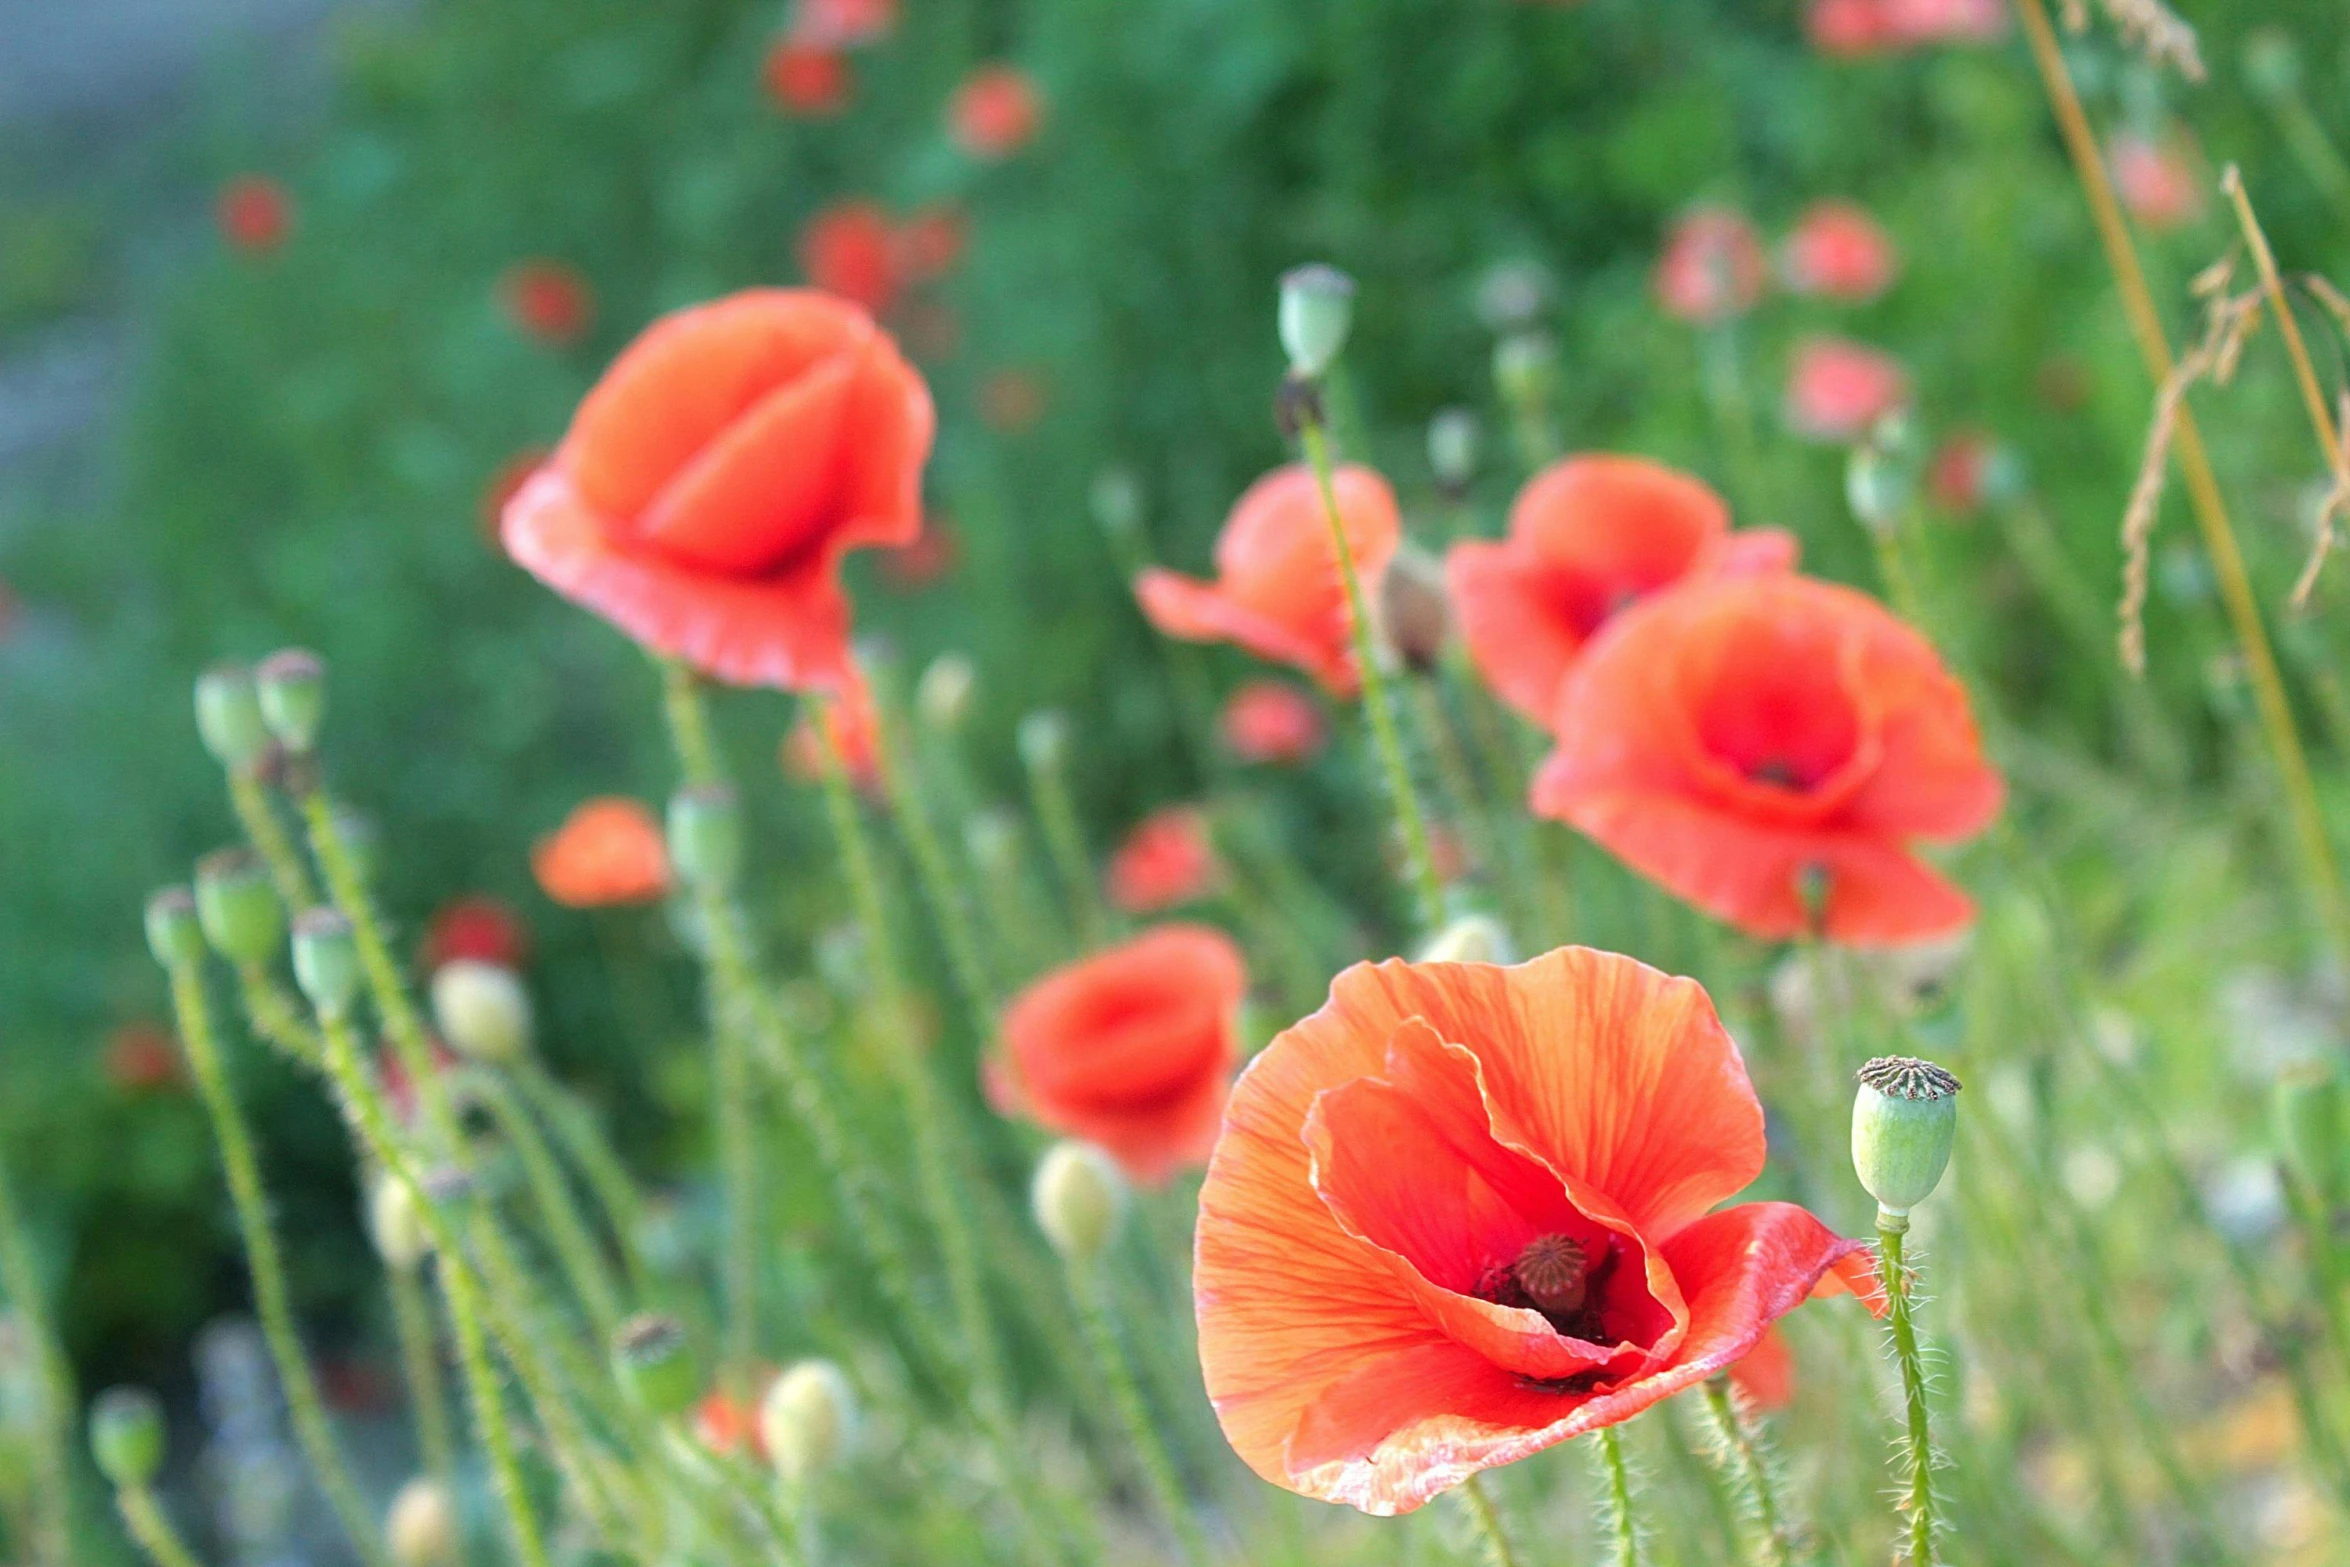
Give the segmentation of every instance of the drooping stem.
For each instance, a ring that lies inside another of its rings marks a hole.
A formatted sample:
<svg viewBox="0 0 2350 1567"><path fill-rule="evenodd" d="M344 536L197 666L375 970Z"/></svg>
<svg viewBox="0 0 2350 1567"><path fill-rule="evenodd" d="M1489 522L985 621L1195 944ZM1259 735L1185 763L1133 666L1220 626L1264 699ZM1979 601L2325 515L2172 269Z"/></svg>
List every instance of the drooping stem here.
<svg viewBox="0 0 2350 1567"><path fill-rule="evenodd" d="M74 1557L71 1442L74 1425L72 1375L55 1332L37 1259L15 1192L4 1148L0 1148L0 1293L4 1293L32 1357L39 1403L34 1450L34 1559L46 1567L69 1567Z"/></svg>
<svg viewBox="0 0 2350 1567"><path fill-rule="evenodd" d="M387 1265L387 1281L404 1375L414 1415L418 1446L425 1472L446 1485L454 1482L455 1448L440 1361L437 1337L424 1285L415 1267Z"/></svg>
<svg viewBox="0 0 2350 1567"><path fill-rule="evenodd" d="M1187 1567L1208 1567L1214 1556L1167 1448L1149 1412L1129 1361L1119 1342L1097 1265L1072 1259L1068 1269L1070 1289L1097 1378L1109 1394L1115 1413L1126 1430L1149 1488L1173 1532Z"/></svg>
<svg viewBox="0 0 2350 1567"><path fill-rule="evenodd" d="M1381 759L1404 850L1407 878L1417 902L1422 931L1433 935L1445 922L1445 892L1436 871L1427 826L1404 748L1393 696L1381 666L1368 604L1336 494L1334 474L1327 436L1318 415L1309 409L1300 423L1300 437L1319 490L1346 598L1353 645L1362 684L1363 704Z"/></svg>
<svg viewBox="0 0 2350 1567"><path fill-rule="evenodd" d="M1619 1427L1610 1424L1597 1432L1608 1491L1607 1522L1612 1567L1636 1567L1639 1559L1637 1526L1632 1509L1632 1485L1629 1467L1623 1451Z"/></svg>
<svg viewBox="0 0 2350 1567"><path fill-rule="evenodd" d="M1934 1463L1924 1367L1914 1323L1913 1280L1902 1259L1908 1224L1907 1215L1892 1215L1879 1210L1880 1282L1887 1298L1890 1335L1902 1385L1904 1424L1901 1436L1901 1507L1906 1519L1906 1561L1913 1567L1930 1567L1935 1558L1936 1511L1932 1474Z"/></svg>
<svg viewBox="0 0 2350 1567"><path fill-rule="evenodd" d="M1494 1505L1485 1488L1481 1476L1472 1474L1462 1485L1459 1491L1493 1560L1493 1567L1520 1567L1520 1561L1509 1540Z"/></svg>
<svg viewBox="0 0 2350 1567"><path fill-rule="evenodd" d="M300 912L319 901L312 880L279 814L270 790L251 768L237 767L229 770L228 777L232 806L249 841L262 858L279 897L290 912Z"/></svg>
<svg viewBox="0 0 2350 1567"><path fill-rule="evenodd" d="M117 1490L115 1496L117 1509L130 1536L158 1567L201 1567L199 1560L171 1523L151 1490L144 1486L126 1486Z"/></svg>
<svg viewBox="0 0 2350 1567"><path fill-rule="evenodd" d="M1718 1460L1732 1475L1741 1499L1751 1509L1767 1567L1793 1567L1793 1546L1770 1468L1736 1402L1727 1375L1707 1379L1703 1394L1718 1446Z"/></svg>

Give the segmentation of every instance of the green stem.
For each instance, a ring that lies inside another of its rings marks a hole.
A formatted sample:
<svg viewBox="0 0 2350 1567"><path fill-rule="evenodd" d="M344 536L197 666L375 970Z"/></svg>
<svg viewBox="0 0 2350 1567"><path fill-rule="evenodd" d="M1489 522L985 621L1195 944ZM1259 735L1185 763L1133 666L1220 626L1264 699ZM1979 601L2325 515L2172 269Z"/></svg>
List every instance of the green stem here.
<svg viewBox="0 0 2350 1567"><path fill-rule="evenodd" d="M387 1267L389 1293L404 1374L414 1414L419 1450L425 1472L446 1486L454 1484L455 1448L440 1362L437 1336L423 1283L415 1268Z"/></svg>
<svg viewBox="0 0 2350 1567"><path fill-rule="evenodd" d="M975 1044L984 1049L994 1034L995 1018L1001 999L982 953L969 899L960 885L921 794L914 768L898 766L885 714L877 744L880 772L891 811L910 853L922 891L941 934L950 970L972 1014Z"/></svg>
<svg viewBox="0 0 2350 1567"><path fill-rule="evenodd" d="M1904 1420L1900 1509L1906 1514L1906 1561L1913 1567L1930 1567L1935 1561L1936 1511L1932 1479L1933 1455L1925 1374L1913 1318L1913 1281L1902 1259L1909 1218L1879 1211L1880 1279L1889 1304L1888 1314L1893 1347L1902 1382Z"/></svg>
<svg viewBox="0 0 2350 1567"><path fill-rule="evenodd" d="M1075 807L1059 762L1029 759L1028 769L1031 797L1044 835L1048 854L1061 885L1080 944L1090 949L1103 945L1108 938L1109 924Z"/></svg>
<svg viewBox="0 0 2350 1567"><path fill-rule="evenodd" d="M2350 214L2350 168L2298 90L2289 97L2271 106L2280 130L2313 182L2321 187L2340 214Z"/></svg>
<svg viewBox="0 0 2350 1567"><path fill-rule="evenodd" d="M171 971L170 985L177 1028L220 1147L229 1191L248 1259L256 1306L299 1442L333 1511L360 1558L371 1567L389 1567L376 1526L340 1453L294 1321L278 1239L270 1215L249 1128L229 1086L213 1030L200 969L184 963Z"/></svg>
<svg viewBox="0 0 2350 1567"><path fill-rule="evenodd" d="M128 1532L158 1567L200 1567L199 1560L171 1524L151 1490L143 1486L127 1486L117 1490L115 1497L117 1508Z"/></svg>
<svg viewBox="0 0 2350 1567"><path fill-rule="evenodd" d="M664 714L687 786L696 787L722 782L724 775L710 731L707 709L702 700L699 680L690 668L675 660L662 662Z"/></svg>
<svg viewBox="0 0 2350 1567"><path fill-rule="evenodd" d="M316 1071L321 1065L323 1048L317 1032L304 1021L292 998L261 963L245 963L238 967L239 992L248 1024L254 1034L292 1060Z"/></svg>
<svg viewBox="0 0 2350 1567"><path fill-rule="evenodd" d="M1495 1567L1520 1567L1519 1559L1510 1542L1493 1503L1485 1488L1481 1474L1473 1474L1460 1486L1460 1492L1491 1555Z"/></svg>
<svg viewBox="0 0 2350 1567"><path fill-rule="evenodd" d="M309 874L277 810L272 794L255 773L245 768L231 769L228 775L232 806L250 842L263 859L276 891L290 914L302 912L319 901Z"/></svg>
<svg viewBox="0 0 2350 1567"><path fill-rule="evenodd" d="M1613 1567L1636 1567L1639 1559L1637 1529L1632 1509L1632 1484L1618 1425L1601 1427L1597 1433L1608 1489L1608 1526Z"/></svg>
<svg viewBox="0 0 2350 1567"><path fill-rule="evenodd" d="M1423 933L1433 935L1445 922L1445 892L1435 870L1427 827L1402 743L1393 697L1381 668L1371 620L1353 550L1335 494L1334 475L1326 434L1318 418L1310 412L1301 425L1300 435L1321 496L1346 597L1355 654L1362 682L1363 703L1383 765L1391 801L1403 841L1408 881L1416 894Z"/></svg>
<svg viewBox="0 0 2350 1567"><path fill-rule="evenodd" d="M1175 1536L1184 1561L1191 1567L1206 1567L1214 1555L1145 1403L1131 1367L1119 1343L1096 1266L1072 1260L1068 1270L1071 1293L1098 1379L1109 1393L1113 1408L1126 1429L1151 1491Z"/></svg>
<svg viewBox="0 0 2350 1567"><path fill-rule="evenodd" d="M1705 1404L1715 1430L1722 1464L1732 1472L1740 1495L1751 1510L1761 1538L1763 1561L1770 1567L1793 1567L1793 1548L1767 1461L1737 1406L1726 1375L1709 1378L1704 1385Z"/></svg>
<svg viewBox="0 0 2350 1567"><path fill-rule="evenodd" d="M34 1560L49 1567L69 1567L74 1555L74 1536L71 1446L74 1430L72 1373L54 1330L38 1260L17 1199L4 1148L0 1148L0 1286L10 1303L33 1359L40 1404L34 1455Z"/></svg>
<svg viewBox="0 0 2350 1567"><path fill-rule="evenodd" d="M526 1101L549 1128L589 1185L619 1248L630 1291L639 1301L651 1301L655 1285L640 1245L644 1227L642 1206L633 1182L598 1125L594 1113L554 1079L536 1059L527 1059L513 1070Z"/></svg>
<svg viewBox="0 0 2350 1567"><path fill-rule="evenodd" d="M608 1343L620 1324L621 1308L610 1273L585 1222L569 1182L530 1113L511 1084L494 1068L475 1073L472 1082L482 1093L494 1120L515 1150L566 1277L588 1315L599 1343Z"/></svg>

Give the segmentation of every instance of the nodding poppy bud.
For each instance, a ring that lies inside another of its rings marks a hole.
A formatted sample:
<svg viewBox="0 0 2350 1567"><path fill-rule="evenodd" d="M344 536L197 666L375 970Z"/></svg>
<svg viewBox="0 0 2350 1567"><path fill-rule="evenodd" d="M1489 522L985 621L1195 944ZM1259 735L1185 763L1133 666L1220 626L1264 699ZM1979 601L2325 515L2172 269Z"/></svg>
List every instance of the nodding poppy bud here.
<svg viewBox="0 0 2350 1567"><path fill-rule="evenodd" d="M204 670L193 688L198 732L207 750L225 767L238 772L252 769L267 755L271 734L262 713L252 671L242 664L221 663Z"/></svg>
<svg viewBox="0 0 2350 1567"><path fill-rule="evenodd" d="M92 1454L100 1471L119 1489L141 1489L150 1483L161 1467L165 1444L163 1413L157 1397L142 1387L113 1387L99 1394L91 1403L87 1421Z"/></svg>
<svg viewBox="0 0 2350 1567"><path fill-rule="evenodd" d="M326 1021L339 1023L348 1017L363 979L352 923L337 909L318 907L303 911L292 921L292 963L297 982L315 1010Z"/></svg>
<svg viewBox="0 0 2350 1567"><path fill-rule="evenodd" d="M461 1541L455 1508L447 1488L434 1478L420 1476L409 1479L396 1494L385 1518L386 1547L396 1567L454 1567L460 1560Z"/></svg>
<svg viewBox="0 0 2350 1567"><path fill-rule="evenodd" d="M430 1232L423 1221L415 1196L406 1182L388 1174L379 1175L368 1190L366 1214L368 1232L379 1255L388 1267L403 1273L419 1267L431 1250Z"/></svg>
<svg viewBox="0 0 2350 1567"><path fill-rule="evenodd" d="M976 671L972 660L963 654L950 652L935 658L924 670L917 683L916 707L925 723L943 734L959 731L969 714L976 686Z"/></svg>
<svg viewBox="0 0 2350 1567"><path fill-rule="evenodd" d="M2339 1073L2326 1063L2309 1063L2286 1072L2276 1083L2273 1101L2275 1132L2280 1157L2288 1172L2320 1214L2329 1214L2343 1205L2345 1182L2343 1153L2344 1091Z"/></svg>
<svg viewBox="0 0 2350 1567"><path fill-rule="evenodd" d="M2246 36L2242 51L2242 70L2247 83L2255 95L2267 102L2281 102L2297 94L2302 84L2302 63L2298 48L2292 37L2281 28L2269 26L2255 29Z"/></svg>
<svg viewBox="0 0 2350 1567"><path fill-rule="evenodd" d="M1045 773L1058 772L1066 763L1069 741L1069 726L1065 715L1056 710L1044 710L1027 715L1018 725L1017 744L1025 765L1034 772Z"/></svg>
<svg viewBox="0 0 2350 1567"><path fill-rule="evenodd" d="M1545 332L1523 331L1506 336L1496 345L1493 370L1496 387L1504 402L1514 409L1539 409L1547 406L1557 381L1556 344Z"/></svg>
<svg viewBox="0 0 2350 1567"><path fill-rule="evenodd" d="M1061 1141L1049 1149L1039 1164L1032 1184L1032 1204L1037 1221L1056 1251L1070 1263L1087 1264L1098 1258L1114 1236L1122 1220L1128 1193L1127 1182L1114 1160L1100 1148L1083 1142Z"/></svg>
<svg viewBox="0 0 2350 1567"><path fill-rule="evenodd" d="M151 952L162 967L173 972L200 964L206 952L206 943L193 894L185 885L162 888L149 898L145 913L145 929Z"/></svg>
<svg viewBox="0 0 2350 1567"><path fill-rule="evenodd" d="M854 1435L858 1412L856 1396L841 1368L826 1359L808 1359L795 1363L774 1380L763 1399L758 1413L759 1435L769 1459L781 1477L796 1484L831 1466Z"/></svg>
<svg viewBox="0 0 2350 1567"><path fill-rule="evenodd" d="M220 954L238 964L265 962L275 953L285 934L283 910L258 858L242 848L229 848L205 856L196 866L195 902L204 936Z"/></svg>
<svg viewBox="0 0 2350 1567"><path fill-rule="evenodd" d="M667 837L670 860L679 877L690 886L723 892L731 888L739 874L742 856L742 833L739 805L734 789L725 784L703 784L680 789L670 799L667 816Z"/></svg>
<svg viewBox="0 0 2350 1567"><path fill-rule="evenodd" d="M1505 926L1494 917L1471 914L1453 920L1426 945L1419 957L1419 962L1471 962L1507 965L1517 961L1515 946Z"/></svg>
<svg viewBox="0 0 2350 1567"><path fill-rule="evenodd" d="M616 1332L613 1345L613 1363L619 1380L637 1404L659 1420L680 1415L692 1406L699 1390L699 1373L684 1330L672 1316L644 1313L628 1320Z"/></svg>
<svg viewBox="0 0 2350 1567"><path fill-rule="evenodd" d="M272 654L260 662L254 672L259 708L270 732L290 754L303 755L312 751L325 711L325 667L318 654L292 647Z"/></svg>
<svg viewBox="0 0 2350 1567"><path fill-rule="evenodd" d="M468 1059L493 1064L509 1064L526 1056L532 1040L533 1020L530 998L517 974L504 966L473 959L455 959L441 965L431 978L431 1003L437 1029L453 1048Z"/></svg>
<svg viewBox="0 0 2350 1567"><path fill-rule="evenodd" d="M1130 539L1138 534L1142 524L1144 504L1141 483L1130 469L1109 466L1096 474L1089 488L1089 507L1097 524L1114 539Z"/></svg>
<svg viewBox="0 0 2350 1567"><path fill-rule="evenodd" d="M1450 607L1441 563L1425 552L1406 544L1393 556L1379 584L1378 622L1388 645L1409 669L1423 674L1434 667L1440 657L1450 629Z"/></svg>
<svg viewBox="0 0 2350 1567"><path fill-rule="evenodd" d="M1456 497L1465 492L1474 476L1480 441L1480 428L1475 415L1467 409L1454 407L1441 410L1431 419L1427 435L1429 459L1437 484L1447 495Z"/></svg>
<svg viewBox="0 0 2350 1567"><path fill-rule="evenodd" d="M1348 275L1331 266L1316 263L1292 269L1281 278L1278 315L1279 334L1293 375L1310 380L1320 378L1334 363L1347 340L1352 320L1355 283Z"/></svg>
<svg viewBox="0 0 2350 1567"><path fill-rule="evenodd" d="M1957 1079L1944 1068L1917 1058L1884 1057L1871 1060L1860 1069L1852 1127L1853 1162L1860 1182L1879 1203L1881 1221L1898 1221L1889 1227L1906 1229L1908 1212L1934 1191L1946 1169L1955 1139Z"/></svg>

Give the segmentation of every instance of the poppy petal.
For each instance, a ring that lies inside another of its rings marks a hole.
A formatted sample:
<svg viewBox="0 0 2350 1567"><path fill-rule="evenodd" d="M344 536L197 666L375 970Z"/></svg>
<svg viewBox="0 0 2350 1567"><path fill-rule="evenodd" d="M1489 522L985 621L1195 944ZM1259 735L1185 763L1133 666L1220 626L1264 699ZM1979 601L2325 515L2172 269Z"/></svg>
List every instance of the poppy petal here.
<svg viewBox="0 0 2350 1567"><path fill-rule="evenodd" d="M1455 614L1471 658L1483 679L1501 699L1537 723L1547 723L1554 707L1559 684L1583 644L1574 627L1543 601L1532 579L1530 565L1510 543L1465 540L1446 551L1446 578Z"/></svg>
<svg viewBox="0 0 2350 1567"><path fill-rule="evenodd" d="M1192 641L1229 641L1267 660L1287 663L1306 670L1337 695L1351 696L1360 682L1350 649L1334 652L1329 644L1301 634L1290 626L1234 601L1220 586L1155 566L1138 574L1133 587L1144 615L1161 634Z"/></svg>

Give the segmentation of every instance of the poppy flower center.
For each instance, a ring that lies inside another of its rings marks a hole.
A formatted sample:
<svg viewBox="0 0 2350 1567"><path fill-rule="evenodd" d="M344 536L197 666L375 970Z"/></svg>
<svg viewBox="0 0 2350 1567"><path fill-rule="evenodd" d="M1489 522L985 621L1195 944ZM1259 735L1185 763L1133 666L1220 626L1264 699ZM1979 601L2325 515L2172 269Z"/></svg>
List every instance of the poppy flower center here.
<svg viewBox="0 0 2350 1567"><path fill-rule="evenodd" d="M1616 1254L1612 1244L1605 1246L1597 1270L1591 1264L1589 1247L1564 1233L1544 1233L1527 1242L1513 1261L1487 1269L1473 1292L1476 1297L1496 1305L1538 1311L1560 1334L1589 1341L1601 1340L1604 1330L1599 1320L1597 1297L1602 1272L1612 1272Z"/></svg>
<svg viewBox="0 0 2350 1567"><path fill-rule="evenodd" d="M1863 742L1863 721L1831 649L1788 645L1786 639L1766 636L1724 654L1696 688L1693 716L1701 746L1733 772L1755 784L1801 795L1817 789L1845 768Z"/></svg>

